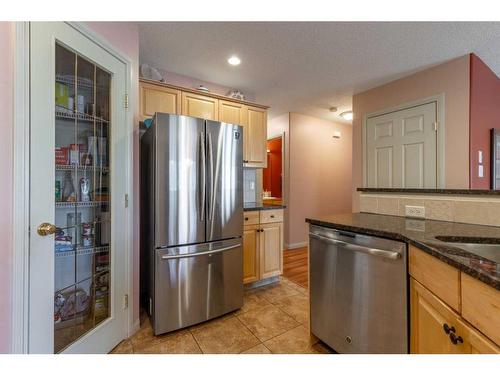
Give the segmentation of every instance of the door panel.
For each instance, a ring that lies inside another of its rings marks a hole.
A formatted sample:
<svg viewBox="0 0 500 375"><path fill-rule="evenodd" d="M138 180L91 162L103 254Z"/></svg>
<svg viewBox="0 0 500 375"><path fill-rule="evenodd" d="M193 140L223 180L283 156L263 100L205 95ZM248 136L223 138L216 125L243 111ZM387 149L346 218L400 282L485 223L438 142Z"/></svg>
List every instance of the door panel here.
<svg viewBox="0 0 500 375"><path fill-rule="evenodd" d="M160 112L174 114L180 114L181 110L181 91L142 82L140 83L140 98L141 118L142 120L153 117L156 112Z"/></svg>
<svg viewBox="0 0 500 375"><path fill-rule="evenodd" d="M207 227L206 240L211 241L242 236L243 224L243 186L242 181L243 177L242 148L242 127L230 124L207 121L206 126L207 160Z"/></svg>
<svg viewBox="0 0 500 375"><path fill-rule="evenodd" d="M31 98L30 191L30 240L29 353L106 353L126 336L126 313L122 304L126 289L126 236L120 235L127 226L127 216L122 200L126 192L127 129L122 101L126 90L127 66L64 22L31 24L30 41ZM55 224L46 233L36 231L41 223Z"/></svg>
<svg viewBox="0 0 500 375"><path fill-rule="evenodd" d="M243 234L243 282L246 283L254 282L259 280L259 255L260 251L259 247L258 234L257 230L259 229L258 225L254 226L245 226Z"/></svg>
<svg viewBox="0 0 500 375"><path fill-rule="evenodd" d="M244 158L246 163L250 166L260 167L264 168L267 167L267 154L266 150L267 134L267 114L265 110L254 107L248 107L247 122L245 125L245 141L246 145Z"/></svg>
<svg viewBox="0 0 500 375"><path fill-rule="evenodd" d="M435 188L437 184L437 133L434 126L437 114L437 106L436 102L422 105L369 118L366 124L366 153L367 187L392 188Z"/></svg>
<svg viewBox="0 0 500 375"><path fill-rule="evenodd" d="M203 163L205 159L205 122L201 119L157 113L153 125L156 136L155 145L156 154L155 211L155 248L170 246L205 242L205 195L203 187L204 172Z"/></svg>
<svg viewBox="0 0 500 375"><path fill-rule="evenodd" d="M218 120L226 123L244 126L245 122L245 117L246 112L244 106L241 104L227 101L219 100L219 116Z"/></svg>
<svg viewBox="0 0 500 375"><path fill-rule="evenodd" d="M265 224L261 225L260 240L260 278L262 279L282 274L282 243L283 237L282 228L282 224Z"/></svg>
<svg viewBox="0 0 500 375"><path fill-rule="evenodd" d="M201 95L194 94L186 92L182 92L182 115L189 116L201 118L209 120L218 120L218 101L217 99Z"/></svg>
<svg viewBox="0 0 500 375"><path fill-rule="evenodd" d="M221 315L240 308L243 303L242 264L242 255L241 238L234 241L225 241L218 243L204 244L171 249L156 250L155 271L155 299L154 303L155 319L153 326L156 335L195 324ZM190 254L199 254L220 249L221 247L229 250L203 255L184 257L169 257Z"/></svg>

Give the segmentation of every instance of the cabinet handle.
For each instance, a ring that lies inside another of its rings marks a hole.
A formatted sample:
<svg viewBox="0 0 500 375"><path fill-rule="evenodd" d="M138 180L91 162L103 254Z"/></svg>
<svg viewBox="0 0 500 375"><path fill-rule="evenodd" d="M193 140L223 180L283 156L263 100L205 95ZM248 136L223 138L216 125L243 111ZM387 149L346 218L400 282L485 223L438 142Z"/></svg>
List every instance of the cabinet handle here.
<svg viewBox="0 0 500 375"><path fill-rule="evenodd" d="M455 327L449 327L447 323L444 323L443 326L443 328L445 332L447 335L451 333L449 332L456 332Z"/></svg>
<svg viewBox="0 0 500 375"><path fill-rule="evenodd" d="M451 332L449 336L451 341L454 345L457 345L459 343L463 343L463 340L461 336L456 336L454 332Z"/></svg>
<svg viewBox="0 0 500 375"><path fill-rule="evenodd" d="M270 218L275 218L275 216L274 215L270 215Z"/></svg>
<svg viewBox="0 0 500 375"><path fill-rule="evenodd" d="M244 220L247 221L250 219L247 217L245 217Z"/></svg>

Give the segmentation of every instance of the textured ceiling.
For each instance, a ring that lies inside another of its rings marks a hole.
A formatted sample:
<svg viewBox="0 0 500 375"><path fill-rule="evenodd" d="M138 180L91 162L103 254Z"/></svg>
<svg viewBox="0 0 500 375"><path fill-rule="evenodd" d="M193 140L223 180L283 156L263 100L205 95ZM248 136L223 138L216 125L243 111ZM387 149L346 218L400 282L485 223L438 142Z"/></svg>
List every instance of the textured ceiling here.
<svg viewBox="0 0 500 375"><path fill-rule="evenodd" d="M327 111L330 106L340 107L338 113L351 108L352 95L438 63L472 52L479 56L500 76L500 23L442 22L435 23L369 22L361 23L317 22L231 22L227 23L209 22L148 22L139 24L140 50L140 61L173 72L235 88L255 94L256 101L272 106L271 117L289 111L304 113L327 119L337 120L338 116ZM237 67L230 66L226 61L231 54L237 54L243 62Z"/></svg>

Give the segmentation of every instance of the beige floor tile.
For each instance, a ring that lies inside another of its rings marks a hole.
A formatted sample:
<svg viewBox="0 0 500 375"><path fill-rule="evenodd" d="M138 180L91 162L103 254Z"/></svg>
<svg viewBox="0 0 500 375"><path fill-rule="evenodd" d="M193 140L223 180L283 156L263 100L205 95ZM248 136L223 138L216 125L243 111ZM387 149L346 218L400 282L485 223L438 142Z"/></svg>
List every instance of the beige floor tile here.
<svg viewBox="0 0 500 375"><path fill-rule="evenodd" d="M238 316L238 319L256 336L262 341L264 341L287 331L299 325L299 323L277 307L272 305L258 310L251 311Z"/></svg>
<svg viewBox="0 0 500 375"><path fill-rule="evenodd" d="M143 349L154 346L160 344L165 341L170 341L174 337L182 334L187 331L186 329L160 335L156 336L153 334L153 330L148 320L144 322L140 329L129 339L132 344L134 352L142 352Z"/></svg>
<svg viewBox="0 0 500 375"><path fill-rule="evenodd" d="M113 349L110 353L111 354L133 354L133 347L131 341L128 339L127 339L123 341Z"/></svg>
<svg viewBox="0 0 500 375"><path fill-rule="evenodd" d="M268 348L264 345L263 344L259 344L241 353L242 354L271 354L271 353Z"/></svg>
<svg viewBox="0 0 500 375"><path fill-rule="evenodd" d="M203 328L205 328L208 326L213 325L219 322L233 318L236 316L236 312L231 312L231 313L224 315L220 317L216 318L188 327L186 328L192 333Z"/></svg>
<svg viewBox="0 0 500 375"><path fill-rule="evenodd" d="M247 312L257 310L270 305L270 302L266 299L257 291L253 291L245 292L244 297L244 306L234 314L237 316Z"/></svg>
<svg viewBox="0 0 500 375"><path fill-rule="evenodd" d="M272 353L285 354L318 354L318 351L313 346L318 341L311 336L310 335L308 329L301 325L278 336L264 342L264 344Z"/></svg>
<svg viewBox="0 0 500 375"><path fill-rule="evenodd" d="M305 325L309 325L309 298L301 293L296 295L284 297L274 302L274 304L284 311L293 318L300 323Z"/></svg>
<svg viewBox="0 0 500 375"><path fill-rule="evenodd" d="M285 297L300 294L296 289L285 283L278 283L271 285L263 288L257 292L261 296L267 300L272 303L281 298Z"/></svg>
<svg viewBox="0 0 500 375"><path fill-rule="evenodd" d="M134 350L135 353L140 354L200 354L202 353L192 334L188 331L185 330L169 336L160 341L161 342L154 341L149 345L141 347L140 349Z"/></svg>
<svg viewBox="0 0 500 375"><path fill-rule="evenodd" d="M191 332L204 353L240 353L260 343L259 340L236 318L230 318L232 319L221 320Z"/></svg>

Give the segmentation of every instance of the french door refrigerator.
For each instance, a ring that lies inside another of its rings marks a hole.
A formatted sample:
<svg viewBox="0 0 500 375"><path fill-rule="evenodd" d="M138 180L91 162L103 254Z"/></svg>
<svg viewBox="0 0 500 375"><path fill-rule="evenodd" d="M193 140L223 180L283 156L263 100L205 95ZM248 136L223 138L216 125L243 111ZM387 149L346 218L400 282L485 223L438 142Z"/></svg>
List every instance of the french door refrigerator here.
<svg viewBox="0 0 500 375"><path fill-rule="evenodd" d="M242 261L243 199L243 132L241 126L190 117L156 113L151 126L141 138L141 280L146 308L151 317L154 333L158 335L208 320L240 308L243 303Z"/></svg>

